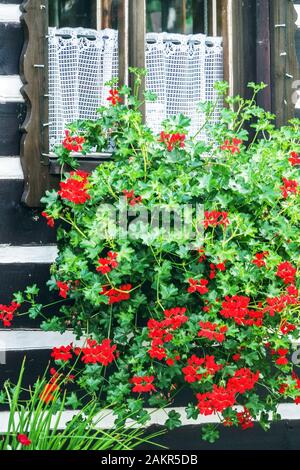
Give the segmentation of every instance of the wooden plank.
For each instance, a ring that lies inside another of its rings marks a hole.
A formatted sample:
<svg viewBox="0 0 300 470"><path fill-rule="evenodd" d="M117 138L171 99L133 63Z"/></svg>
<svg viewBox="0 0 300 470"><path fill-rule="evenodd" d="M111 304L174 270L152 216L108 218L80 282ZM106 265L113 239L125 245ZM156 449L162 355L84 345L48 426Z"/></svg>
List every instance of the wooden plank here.
<svg viewBox="0 0 300 470"><path fill-rule="evenodd" d="M40 211L35 209L31 209L21 204L21 197L23 192L24 182L21 180L2 179L0 182L0 244L6 244L10 243L15 245L30 244L46 244L55 243L56 239L56 231L48 227L44 217L40 216ZM0 157L0 168L4 159Z"/></svg>
<svg viewBox="0 0 300 470"><path fill-rule="evenodd" d="M235 95L239 94L244 97L249 97L249 91L246 84L250 81L255 81L256 74L255 53L256 44L253 39L255 36L255 0L249 0L242 2L234 0L220 0L219 7L219 17L218 21L219 25L218 34L223 37L224 45L224 78L229 84L229 91L230 95Z"/></svg>
<svg viewBox="0 0 300 470"><path fill-rule="evenodd" d="M0 102L0 156L12 156L19 155L20 151L20 141L21 135L20 128L23 122L25 117L26 111L25 105L21 103L9 103L1 104Z"/></svg>
<svg viewBox="0 0 300 470"><path fill-rule="evenodd" d="M21 145L21 161L24 173L25 185L22 201L30 207L36 207L40 205L40 199L49 183L48 173L48 169L42 156L47 138L47 127L43 126L48 122L47 108L48 110L48 99L44 96L47 89L47 52L48 46L46 37L48 26L48 0L28 0L20 6L23 12L21 20L25 30L25 42L21 60L21 77L24 84L22 91L24 97L27 104L27 116L22 128L23 134Z"/></svg>
<svg viewBox="0 0 300 470"><path fill-rule="evenodd" d="M271 50L271 68L272 94L272 110L276 115L276 124L279 126L284 124L290 119L295 116L295 105L293 102L293 83L299 79L299 65L296 53L295 39L297 15L292 2L285 0L272 0L270 8Z"/></svg>
<svg viewBox="0 0 300 470"><path fill-rule="evenodd" d="M24 40L23 30L22 29L20 23L0 23L0 75L15 75L19 74L19 62Z"/></svg>
<svg viewBox="0 0 300 470"><path fill-rule="evenodd" d="M101 14L102 24L102 29L109 28L111 28L111 14L112 4L112 0L102 0L102 10Z"/></svg>
<svg viewBox="0 0 300 470"><path fill-rule="evenodd" d="M128 31L129 5L129 0L120 0L118 7L118 31L119 53L119 86L128 85L128 66L129 62L128 49L129 44Z"/></svg>
<svg viewBox="0 0 300 470"><path fill-rule="evenodd" d="M129 67L145 68L145 48L146 26L146 11L145 0L131 0L129 4ZM139 95L140 100L143 101L143 93L145 89L145 80L143 80ZM145 119L145 105L143 105L141 110ZM130 81L131 87L133 84L133 77L131 73Z"/></svg>
<svg viewBox="0 0 300 470"><path fill-rule="evenodd" d="M257 38L256 57L257 55L256 64L256 79L257 83L263 82L269 86L259 94L257 100L258 105L270 112L272 108L271 95L271 61L270 38L270 0L257 0L256 10L257 26Z"/></svg>

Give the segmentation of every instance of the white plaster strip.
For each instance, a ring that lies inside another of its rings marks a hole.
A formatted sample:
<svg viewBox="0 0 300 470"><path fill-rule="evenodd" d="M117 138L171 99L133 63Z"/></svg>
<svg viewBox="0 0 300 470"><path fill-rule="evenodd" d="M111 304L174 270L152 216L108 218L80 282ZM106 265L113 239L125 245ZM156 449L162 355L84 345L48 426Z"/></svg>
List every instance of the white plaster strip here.
<svg viewBox="0 0 300 470"><path fill-rule="evenodd" d="M9 180L11 179L16 180L22 180L25 178L24 177L19 157L0 157L0 180Z"/></svg>
<svg viewBox="0 0 300 470"><path fill-rule="evenodd" d="M62 334L55 332L45 332L38 329L5 329L0 331L0 352L19 351L44 350L51 349L55 347L66 346L72 343L75 345L79 345L83 343L83 341L78 341L74 335L70 332L66 332Z"/></svg>
<svg viewBox="0 0 300 470"><path fill-rule="evenodd" d="M19 75L2 75L0 78L0 103L13 102L22 102L25 100L21 94L20 90L22 86L22 82Z"/></svg>
<svg viewBox="0 0 300 470"><path fill-rule="evenodd" d="M150 409L152 408L147 409L152 419L147 423L146 427L153 425L164 425L168 413L173 410L180 414L181 420L183 426L192 425L201 425L211 423L218 423L219 419L215 416L199 416L197 420L187 419L185 410L182 406L177 408L167 408L164 410ZM281 416L282 420L300 420L300 406L292 404L280 404L278 410L278 411ZM109 409L99 414L97 418L98 423L96 428L101 429L108 429L113 428L115 417ZM64 411L60 421L59 429L63 429L66 425L78 411ZM7 412L0 412L0 432L2 433L6 431L8 425L9 413ZM129 419L127 422L127 426L137 427ZM54 425L56 417L53 417L52 426ZM17 415L16 417L16 423L17 421Z"/></svg>
<svg viewBox="0 0 300 470"><path fill-rule="evenodd" d="M0 264L24 264L28 263L41 264L50 264L54 262L57 256L58 251L56 245L40 246L22 246L0 245Z"/></svg>
<svg viewBox="0 0 300 470"><path fill-rule="evenodd" d="M2 4L1 2L0 7L0 22L7 22L19 23L20 21L21 12L18 4Z"/></svg>

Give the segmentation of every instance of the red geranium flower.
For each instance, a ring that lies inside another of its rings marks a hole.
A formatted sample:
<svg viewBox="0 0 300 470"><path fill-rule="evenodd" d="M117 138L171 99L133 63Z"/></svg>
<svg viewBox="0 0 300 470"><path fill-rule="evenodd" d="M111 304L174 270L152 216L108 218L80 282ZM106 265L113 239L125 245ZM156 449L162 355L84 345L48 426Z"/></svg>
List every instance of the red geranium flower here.
<svg viewBox="0 0 300 470"><path fill-rule="evenodd" d="M155 392L156 390L153 384L154 380L154 376L142 376L144 377L134 376L130 381L134 386L132 390L132 392L139 393L144 393Z"/></svg>
<svg viewBox="0 0 300 470"><path fill-rule="evenodd" d="M111 339L105 339L99 344L94 340L88 339L87 343L88 346L81 349L75 351L76 354L83 353L82 361L86 364L92 363L92 364L96 363L100 363L104 366L107 366L116 359L115 353L117 346L115 345L111 345Z"/></svg>
<svg viewBox="0 0 300 470"><path fill-rule="evenodd" d="M295 166L300 165L300 158L299 154L295 152L291 152L290 155L289 161L292 166Z"/></svg>
<svg viewBox="0 0 300 470"><path fill-rule="evenodd" d="M186 135L177 133L173 134L171 134L167 133L163 131L160 133L160 137L159 142L166 144L167 148L167 149L170 153L176 146L180 146L178 147L183 148L185 147L185 143Z"/></svg>
<svg viewBox="0 0 300 470"><path fill-rule="evenodd" d="M0 319L3 323L4 328L5 327L10 327L13 320L14 315L16 311L21 305L15 302L13 302L8 306L7 306L0 304Z"/></svg>
<svg viewBox="0 0 300 470"><path fill-rule="evenodd" d="M107 101L110 101L112 105L113 106L114 106L122 102L122 100L119 95L119 91L116 89L110 89L109 92L109 98L108 96Z"/></svg>
<svg viewBox="0 0 300 470"><path fill-rule="evenodd" d="M269 255L269 252L261 252L263 253L258 253L255 255L255 259L252 262L252 264L254 264L259 268L261 268L266 266L265 258Z"/></svg>
<svg viewBox="0 0 300 470"><path fill-rule="evenodd" d="M69 293L70 288L68 284L60 281L57 281L56 284L59 289L59 294L62 298L66 299L67 297L68 291Z"/></svg>
<svg viewBox="0 0 300 470"><path fill-rule="evenodd" d="M287 261L282 263L278 266L277 273L276 275L283 280L286 285L295 283L295 279L297 271L295 267L289 262Z"/></svg>
<svg viewBox="0 0 300 470"><path fill-rule="evenodd" d="M80 136L73 136L71 135L69 130L65 130L65 138L62 143L63 147L69 151L72 151L77 153L82 151L83 147L83 143L85 142L85 138Z"/></svg>
<svg viewBox="0 0 300 470"><path fill-rule="evenodd" d="M185 376L185 381L189 383L193 383L197 381L201 381L203 377L206 377L215 375L218 371L222 369L222 365L215 362L215 356L205 356L204 358L200 358L194 355L188 359L188 366L184 367L182 371Z"/></svg>
<svg viewBox="0 0 300 470"><path fill-rule="evenodd" d="M203 295L209 292L209 289L207 288L208 282L209 284L208 280L204 279L198 280L193 279L189 279L189 288L187 289L188 293L193 293L197 292L201 295Z"/></svg>
<svg viewBox="0 0 300 470"><path fill-rule="evenodd" d="M244 411L240 412L237 412L237 417L238 421L242 428L244 430L255 427L254 426L253 418L247 408L244 407Z"/></svg>
<svg viewBox="0 0 300 470"><path fill-rule="evenodd" d="M28 437L27 435L23 434L18 434L17 437L18 442L23 446L30 446L32 442Z"/></svg>
<svg viewBox="0 0 300 470"><path fill-rule="evenodd" d="M134 205L142 203L142 197L140 196L135 196L135 194L134 190L129 191L127 190L123 190L123 193L126 198L131 206L136 206Z"/></svg>
<svg viewBox="0 0 300 470"><path fill-rule="evenodd" d="M215 211L205 211L204 216L204 221L203 223L205 228L212 227L222 226L226 228L229 223L228 217L228 213L223 211L223 212L218 211L214 210Z"/></svg>
<svg viewBox="0 0 300 470"><path fill-rule="evenodd" d="M208 339L212 341L216 341L222 343L225 339L225 334L228 330L228 327L225 325L220 325L215 323L207 322L200 321L199 324L201 328L201 329L198 333L198 337L203 337Z"/></svg>
<svg viewBox="0 0 300 470"><path fill-rule="evenodd" d="M101 274L106 274L110 272L114 269L118 267L118 265L117 258L118 254L110 251L107 256L107 258L99 258L98 262L100 266L96 268L97 271L103 273Z"/></svg>
<svg viewBox="0 0 300 470"><path fill-rule="evenodd" d="M68 346L62 346L58 348L54 347L52 351L51 356L55 361L59 361L68 362L71 358L72 360L72 354L71 352L73 348L73 346L72 344Z"/></svg>
<svg viewBox="0 0 300 470"><path fill-rule="evenodd" d="M228 151L229 151L233 154L238 153L238 155L241 151L240 146L242 144L242 140L235 138L234 138L230 141L229 139L225 140L224 144L221 146L221 150Z"/></svg>
<svg viewBox="0 0 300 470"><path fill-rule="evenodd" d="M47 219L47 225L52 228L54 228L55 224L55 222L53 218L47 214L48 213L44 211L40 214Z"/></svg>
<svg viewBox="0 0 300 470"><path fill-rule="evenodd" d="M282 180L284 184L280 189L281 189L284 199L287 199L290 193L291 194L295 194L295 196L298 192L298 182L294 180L289 180L285 178L282 178Z"/></svg>
<svg viewBox="0 0 300 470"><path fill-rule="evenodd" d="M88 177L88 173L79 170L75 172L71 172L70 177L64 182L60 182L60 190L58 193L62 199L65 199L76 204L83 204L90 199L90 195L87 192Z"/></svg>
<svg viewBox="0 0 300 470"><path fill-rule="evenodd" d="M132 288L132 284L121 285L118 289L113 288L103 287L103 290L99 293L106 296L110 299L109 300L108 304L110 305L124 301L130 299L130 292Z"/></svg>

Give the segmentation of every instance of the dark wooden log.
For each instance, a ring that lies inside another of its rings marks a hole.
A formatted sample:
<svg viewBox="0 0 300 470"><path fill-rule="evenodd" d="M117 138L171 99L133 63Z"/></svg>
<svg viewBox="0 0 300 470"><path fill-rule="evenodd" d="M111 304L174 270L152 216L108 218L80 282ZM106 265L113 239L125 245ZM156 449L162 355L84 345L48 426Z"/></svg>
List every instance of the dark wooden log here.
<svg viewBox="0 0 300 470"><path fill-rule="evenodd" d="M40 216L40 210L32 209L26 207L21 203L21 199L23 191L24 182L21 180L1 180L0 187L0 244L24 245L25 244L44 244L55 243L56 239L56 231L48 227L44 217ZM1 166L1 157L0 164Z"/></svg>
<svg viewBox="0 0 300 470"><path fill-rule="evenodd" d="M20 151L20 145L21 133L20 128L25 117L26 109L24 103L7 103L1 104L0 102L0 156L15 156L19 155Z"/></svg>
<svg viewBox="0 0 300 470"><path fill-rule="evenodd" d="M271 99L271 61L270 38L270 0L257 0L256 10L257 26L256 66L256 80L258 83L263 82L269 86L259 94L257 100L258 105L262 107L267 111L271 111L272 106Z"/></svg>
<svg viewBox="0 0 300 470"><path fill-rule="evenodd" d="M0 75L19 75L19 62L24 40L23 31L20 24L16 23L0 23Z"/></svg>

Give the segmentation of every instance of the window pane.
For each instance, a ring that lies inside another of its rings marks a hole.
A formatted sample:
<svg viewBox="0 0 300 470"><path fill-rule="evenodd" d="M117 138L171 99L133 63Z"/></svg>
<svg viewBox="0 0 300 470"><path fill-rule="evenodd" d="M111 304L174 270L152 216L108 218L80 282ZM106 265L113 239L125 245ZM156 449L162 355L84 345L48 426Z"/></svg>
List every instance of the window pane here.
<svg viewBox="0 0 300 470"><path fill-rule="evenodd" d="M119 0L50 0L49 5L49 25L52 27L73 27L71 28L80 27L98 29L108 28L117 29L118 20L117 22Z"/></svg>
<svg viewBox="0 0 300 470"><path fill-rule="evenodd" d="M207 31L207 19L205 20L207 9L207 0L146 0L147 12L147 32L165 32L187 34L192 34L203 33Z"/></svg>

